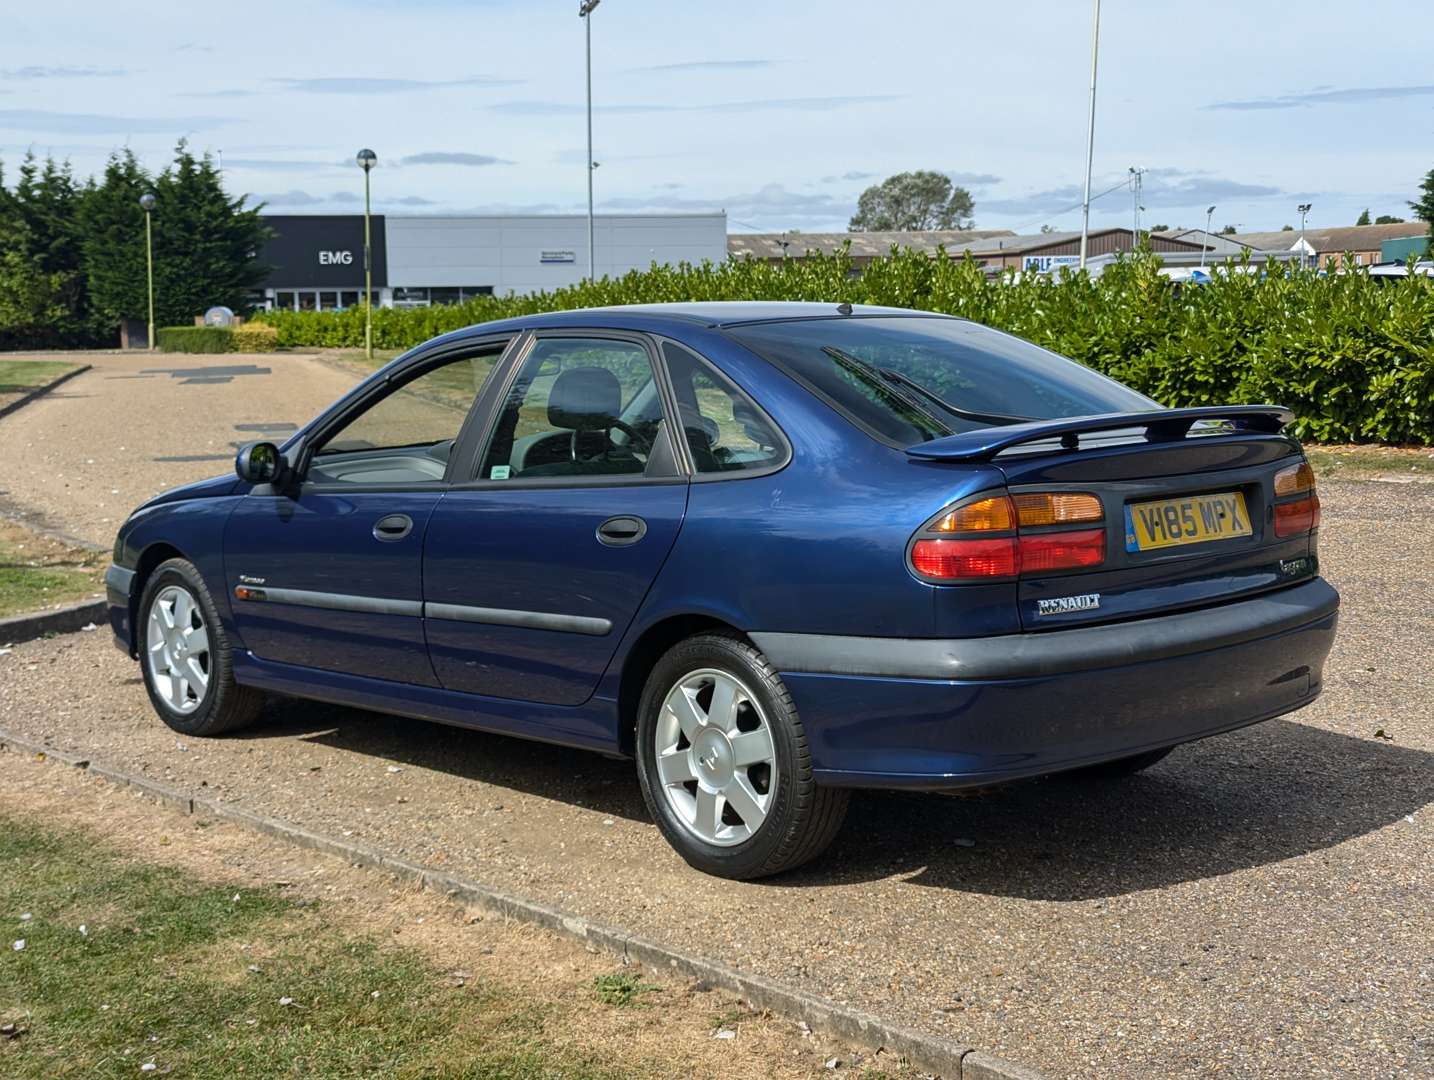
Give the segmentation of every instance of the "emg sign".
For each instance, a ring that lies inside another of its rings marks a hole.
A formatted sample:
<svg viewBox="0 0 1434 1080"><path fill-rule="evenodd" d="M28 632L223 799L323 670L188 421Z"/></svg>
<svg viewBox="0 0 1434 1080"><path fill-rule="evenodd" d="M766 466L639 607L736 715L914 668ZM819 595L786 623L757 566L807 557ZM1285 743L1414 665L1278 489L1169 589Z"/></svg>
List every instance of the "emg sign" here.
<svg viewBox="0 0 1434 1080"><path fill-rule="evenodd" d="M279 289L310 288L350 290L363 288L364 219L361 214L348 215L267 215L263 221L273 234L261 251L259 261L272 268L266 284ZM372 221L372 264L373 287L377 289L387 286L386 225L383 215L374 215Z"/></svg>

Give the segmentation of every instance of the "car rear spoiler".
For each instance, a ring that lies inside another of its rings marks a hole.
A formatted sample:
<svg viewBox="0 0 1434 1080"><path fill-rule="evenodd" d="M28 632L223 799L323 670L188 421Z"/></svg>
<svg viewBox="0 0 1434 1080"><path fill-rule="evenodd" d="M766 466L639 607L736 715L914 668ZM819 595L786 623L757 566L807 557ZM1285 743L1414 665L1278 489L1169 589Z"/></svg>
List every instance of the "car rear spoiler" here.
<svg viewBox="0 0 1434 1080"><path fill-rule="evenodd" d="M908 447L905 452L912 457L927 460L958 462L990 461L1003 451L1028 443L1059 439L1062 450L1079 450L1081 434L1143 428L1147 442L1160 443L1183 440L1195 424L1204 421L1224 421L1232 432L1277 433L1293 420L1293 412L1286 407L1270 405L1239 405L1235 406L1185 408L1064 418L990 427L952 435Z"/></svg>

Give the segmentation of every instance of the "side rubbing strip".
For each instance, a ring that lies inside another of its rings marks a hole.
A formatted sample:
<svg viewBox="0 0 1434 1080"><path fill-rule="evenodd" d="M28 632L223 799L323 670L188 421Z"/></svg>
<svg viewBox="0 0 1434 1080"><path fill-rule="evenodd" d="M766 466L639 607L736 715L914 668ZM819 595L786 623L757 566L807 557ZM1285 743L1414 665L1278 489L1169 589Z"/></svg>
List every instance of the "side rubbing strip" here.
<svg viewBox="0 0 1434 1080"><path fill-rule="evenodd" d="M583 634L591 636L604 636L612 630L612 623L607 619L552 613L479 607L428 602L424 605L426 618L510 626Z"/></svg>
<svg viewBox="0 0 1434 1080"><path fill-rule="evenodd" d="M422 602L414 601L371 597L293 589L265 587L257 589L241 586L235 589L236 599L280 603L305 607L355 612L418 617L422 616Z"/></svg>

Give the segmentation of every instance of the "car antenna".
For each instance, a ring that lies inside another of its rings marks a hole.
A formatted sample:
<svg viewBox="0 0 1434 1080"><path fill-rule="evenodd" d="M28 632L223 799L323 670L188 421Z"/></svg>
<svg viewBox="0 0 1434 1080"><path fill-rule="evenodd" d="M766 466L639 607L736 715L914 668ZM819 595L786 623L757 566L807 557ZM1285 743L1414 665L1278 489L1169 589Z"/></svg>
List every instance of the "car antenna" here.
<svg viewBox="0 0 1434 1080"><path fill-rule="evenodd" d="M852 305L848 302L845 301L838 304L837 309L838 313L842 315L851 315L853 311Z"/></svg>

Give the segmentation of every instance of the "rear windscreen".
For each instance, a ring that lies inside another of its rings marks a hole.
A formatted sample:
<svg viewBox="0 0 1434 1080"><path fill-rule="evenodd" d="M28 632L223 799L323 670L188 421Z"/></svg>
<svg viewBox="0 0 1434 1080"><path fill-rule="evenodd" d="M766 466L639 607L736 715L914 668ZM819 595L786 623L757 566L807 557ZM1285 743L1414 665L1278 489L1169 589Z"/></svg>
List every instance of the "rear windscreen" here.
<svg viewBox="0 0 1434 1080"><path fill-rule="evenodd" d="M976 324L952 319L895 317L817 319L727 327L727 333L757 354L782 368L868 432L893 445L905 446L976 428L1022 421L1159 409L1156 402L1078 363L1023 340Z"/></svg>

